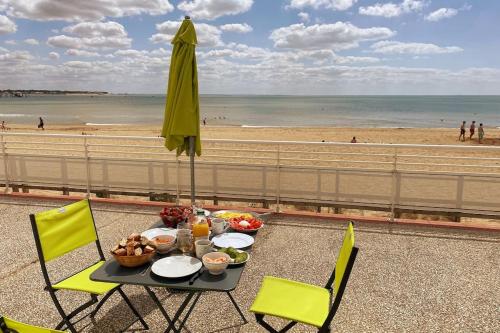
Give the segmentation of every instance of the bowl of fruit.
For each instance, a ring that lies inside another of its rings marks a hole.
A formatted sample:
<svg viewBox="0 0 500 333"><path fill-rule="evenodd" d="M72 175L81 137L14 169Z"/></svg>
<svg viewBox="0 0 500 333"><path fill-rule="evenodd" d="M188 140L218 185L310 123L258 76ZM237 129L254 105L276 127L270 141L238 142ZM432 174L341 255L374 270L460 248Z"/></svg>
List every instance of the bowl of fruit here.
<svg viewBox="0 0 500 333"><path fill-rule="evenodd" d="M166 227L172 228L176 228L178 223L184 222L191 213L192 215L192 208L184 206L171 206L161 209L160 216L162 220Z"/></svg>
<svg viewBox="0 0 500 333"><path fill-rule="evenodd" d="M239 217L234 217L230 219L229 220L230 227L234 230L239 232L248 233L255 232L263 227L264 225L263 221L257 218L253 217L249 218L250 217L241 216Z"/></svg>

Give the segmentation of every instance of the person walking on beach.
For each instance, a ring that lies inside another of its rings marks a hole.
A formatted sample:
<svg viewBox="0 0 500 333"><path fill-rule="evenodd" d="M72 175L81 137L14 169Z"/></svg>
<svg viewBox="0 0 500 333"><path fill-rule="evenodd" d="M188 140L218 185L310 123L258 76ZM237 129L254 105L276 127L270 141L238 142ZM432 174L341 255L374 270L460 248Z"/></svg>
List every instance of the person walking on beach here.
<svg viewBox="0 0 500 333"><path fill-rule="evenodd" d="M205 116L203 119L203 125L206 126L206 122L207 118Z"/></svg>
<svg viewBox="0 0 500 333"><path fill-rule="evenodd" d="M44 130L44 122L42 118L43 117L39 117L39 121L38 128Z"/></svg>
<svg viewBox="0 0 500 333"><path fill-rule="evenodd" d="M483 125L484 124L480 123L478 130L479 143L482 144L482 143L484 136L484 130Z"/></svg>
<svg viewBox="0 0 500 333"><path fill-rule="evenodd" d="M357 143L356 137L354 136L350 142L353 143Z"/></svg>
<svg viewBox="0 0 500 333"><path fill-rule="evenodd" d="M461 140L461 141L465 141L465 135L466 129L465 131L466 121L463 121L462 126L461 124L460 130L459 141ZM462 140L460 139L462 138Z"/></svg>
<svg viewBox="0 0 500 333"><path fill-rule="evenodd" d="M5 131L7 129L5 125L5 121L2 121L0 129L3 131Z"/></svg>
<svg viewBox="0 0 500 333"><path fill-rule="evenodd" d="M472 122L470 128L470 140L472 140L472 138L475 132L475 123L477 122L473 121Z"/></svg>

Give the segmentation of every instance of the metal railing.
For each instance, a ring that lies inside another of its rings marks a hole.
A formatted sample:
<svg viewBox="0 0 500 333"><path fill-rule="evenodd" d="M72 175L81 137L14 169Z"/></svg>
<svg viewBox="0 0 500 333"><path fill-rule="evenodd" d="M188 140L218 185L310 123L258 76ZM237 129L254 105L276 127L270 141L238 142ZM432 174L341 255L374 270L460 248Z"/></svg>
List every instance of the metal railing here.
<svg viewBox="0 0 500 333"><path fill-rule="evenodd" d="M393 219L401 210L427 212L500 216L500 147L482 146L338 143L250 140L203 140L203 155L196 159L197 194L205 198L263 202L274 205L278 212L283 204L371 208L389 211ZM189 164L186 156L177 156L163 147L163 139L158 137L77 135L14 133L0 133L0 148L1 152L0 179L5 185L5 191L27 188L70 188L84 191L88 194L98 191L141 193L168 193L178 200L189 192Z"/></svg>

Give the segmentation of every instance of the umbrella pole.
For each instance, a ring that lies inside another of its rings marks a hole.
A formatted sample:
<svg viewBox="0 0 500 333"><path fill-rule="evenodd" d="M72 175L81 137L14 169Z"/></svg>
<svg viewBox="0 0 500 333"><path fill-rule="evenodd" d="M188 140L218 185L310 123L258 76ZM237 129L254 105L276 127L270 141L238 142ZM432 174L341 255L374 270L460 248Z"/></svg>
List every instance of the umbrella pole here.
<svg viewBox="0 0 500 333"><path fill-rule="evenodd" d="M194 165L195 145L195 137L190 135L189 140L189 147L190 163L190 167L191 187L191 204L194 205L195 199L195 180Z"/></svg>

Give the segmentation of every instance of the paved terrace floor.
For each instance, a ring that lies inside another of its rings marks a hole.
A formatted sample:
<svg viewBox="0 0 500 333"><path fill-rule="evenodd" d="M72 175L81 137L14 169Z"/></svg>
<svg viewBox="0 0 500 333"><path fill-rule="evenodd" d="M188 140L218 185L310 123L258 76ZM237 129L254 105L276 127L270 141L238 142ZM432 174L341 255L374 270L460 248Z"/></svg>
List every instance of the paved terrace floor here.
<svg viewBox="0 0 500 333"><path fill-rule="evenodd" d="M499 253L500 235L467 231L380 225L369 225L358 223L356 227L357 242L360 252L340 308L332 324L333 332L500 332L500 270ZM314 219L274 218L258 234L251 257L238 287L233 294L243 310L249 309L264 275L273 275L320 285L324 284L332 269L341 241L345 224ZM61 205L61 202L41 202L1 198L0 203L1 252L0 279L0 313L34 324L54 327L60 319L48 293L43 291L43 281L34 245L28 214ZM263 332L249 312L245 312L251 323L241 326L239 317L224 294L205 293L186 325L190 332ZM104 249L110 248L119 238L132 232L146 229L157 220L157 208L129 207L95 204L94 212L99 234ZM93 323L87 317L76 327L83 332L117 332L126 328L134 318L119 296L115 294L106 304ZM150 326L150 332L162 332L165 324L159 311L141 287L125 286L124 289ZM95 251L86 248L51 263L51 271L56 277L92 261L97 255ZM178 306L182 295L159 290L159 295L170 312ZM63 303L68 307L87 298L77 293L61 292ZM308 327L298 325L291 332L313 332ZM135 322L127 331L135 331L142 328Z"/></svg>

